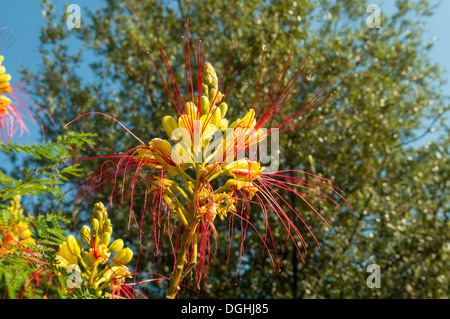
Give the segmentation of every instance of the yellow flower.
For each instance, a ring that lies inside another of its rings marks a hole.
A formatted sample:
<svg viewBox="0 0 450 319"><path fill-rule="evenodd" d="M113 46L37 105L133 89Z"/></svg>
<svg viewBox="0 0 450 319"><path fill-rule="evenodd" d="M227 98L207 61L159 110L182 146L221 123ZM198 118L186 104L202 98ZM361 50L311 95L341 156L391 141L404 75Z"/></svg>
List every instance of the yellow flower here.
<svg viewBox="0 0 450 319"><path fill-rule="evenodd" d="M232 195L225 192L221 192L223 193L215 194L214 197L214 201L219 204L217 204L216 208L216 212L219 216L219 218L223 221L229 211L234 211L236 210L235 203L236 202Z"/></svg>
<svg viewBox="0 0 450 319"><path fill-rule="evenodd" d="M70 252L67 242L63 242L63 243L59 245L59 251L56 255L56 259L60 262L57 266L62 266L62 268L66 269L68 265L73 264L78 264L78 261L76 256Z"/></svg>
<svg viewBox="0 0 450 319"><path fill-rule="evenodd" d="M3 60L3 56L1 54L0 57L0 94L3 93L10 93L12 90L10 86L9 82L11 79L11 75L9 74L5 74L6 70L4 66L1 65Z"/></svg>
<svg viewBox="0 0 450 319"><path fill-rule="evenodd" d="M153 138L149 144L152 153L156 161L173 176L178 174L176 167L179 165L172 160L172 147L168 141L158 138Z"/></svg>
<svg viewBox="0 0 450 319"><path fill-rule="evenodd" d="M131 278L131 273L127 267L125 266L113 266L105 272L98 284L103 282L110 283L109 285L112 291L116 291L125 283L125 279L127 278Z"/></svg>
<svg viewBox="0 0 450 319"><path fill-rule="evenodd" d="M138 162L143 163L144 166L152 168L163 168L159 165L150 149L147 147L138 147L137 150L138 155L134 156L133 159Z"/></svg>
<svg viewBox="0 0 450 319"><path fill-rule="evenodd" d="M7 217L5 225L1 219L0 222L0 256L5 255L15 249L10 246L12 244L18 244L22 245L35 243L35 239L32 238L33 234L29 224L28 217L24 216L23 210L21 207L20 201L21 197L17 195L10 201L10 205L4 211L0 211L0 216L3 216L3 212L5 212Z"/></svg>
<svg viewBox="0 0 450 319"><path fill-rule="evenodd" d="M0 114L4 114L4 115L8 114L7 107L10 105L11 101L10 99L2 95L0 95Z"/></svg>
<svg viewBox="0 0 450 319"><path fill-rule="evenodd" d="M252 199L258 190L258 189L253 182L243 179L236 179L238 180L233 179L229 179L225 184L225 188L227 188L239 190L244 189L248 194L248 199Z"/></svg>
<svg viewBox="0 0 450 319"><path fill-rule="evenodd" d="M243 180L252 181L256 178L260 178L261 170L259 162L250 161L246 158L243 158L228 164L224 168L224 170L227 175Z"/></svg>
<svg viewBox="0 0 450 319"><path fill-rule="evenodd" d="M118 265L122 266L128 264L131 260L133 256L133 251L129 248L128 247L119 251L115 256L112 261L111 266Z"/></svg>
<svg viewBox="0 0 450 319"><path fill-rule="evenodd" d="M241 119L236 120L236 121L229 125L229 128L241 128L243 129L252 128L256 125L256 121L255 112L253 109L249 109L251 110Z"/></svg>

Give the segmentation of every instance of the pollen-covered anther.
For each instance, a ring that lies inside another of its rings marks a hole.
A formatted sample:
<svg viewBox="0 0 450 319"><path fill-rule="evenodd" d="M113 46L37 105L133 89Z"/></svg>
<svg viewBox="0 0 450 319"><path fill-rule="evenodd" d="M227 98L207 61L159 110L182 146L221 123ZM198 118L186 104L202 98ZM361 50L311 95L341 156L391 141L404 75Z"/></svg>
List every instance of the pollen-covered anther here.
<svg viewBox="0 0 450 319"><path fill-rule="evenodd" d="M231 194L225 192L221 192L223 193L214 194L214 200L217 204L216 207L216 211L219 216L219 218L223 221L225 217L226 217L228 212L233 211L237 210L236 209L235 205L236 201Z"/></svg>

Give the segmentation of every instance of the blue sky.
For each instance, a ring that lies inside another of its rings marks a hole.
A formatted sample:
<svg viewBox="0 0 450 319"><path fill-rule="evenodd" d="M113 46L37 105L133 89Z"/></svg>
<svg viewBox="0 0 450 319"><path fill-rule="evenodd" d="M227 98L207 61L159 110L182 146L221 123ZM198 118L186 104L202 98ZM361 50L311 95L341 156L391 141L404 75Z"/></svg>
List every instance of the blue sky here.
<svg viewBox="0 0 450 319"><path fill-rule="evenodd" d="M2 2L0 14L0 23L7 19L7 26L13 30L16 34L16 38L15 43L6 51L4 64L9 72L16 80L20 78L18 71L19 67L24 67L34 69L41 61L38 48L39 44L39 31L44 22L39 0L18 0L12 1L0 0ZM433 41L434 47L430 55L432 60L441 64L446 70L450 70L450 59L448 58L450 50L450 21L449 17L450 11L450 1L443 0L435 15L427 21L426 28L428 31L425 36L424 41ZM77 4L82 8L87 6L93 9L97 8L105 2L98 0L74 0L70 2ZM366 3L380 3L381 10L389 13L394 2L393 0L380 1L372 0ZM23 138L21 142L34 142L38 136L39 126L30 126L32 134ZM54 0L57 12L63 12L65 8L64 4L68 1ZM443 90L446 96L450 96L450 77L448 71L444 75L448 82ZM429 0L433 4L437 4L441 1L433 0ZM423 145L427 139L420 141L418 145ZM436 40L432 40L435 36Z"/></svg>

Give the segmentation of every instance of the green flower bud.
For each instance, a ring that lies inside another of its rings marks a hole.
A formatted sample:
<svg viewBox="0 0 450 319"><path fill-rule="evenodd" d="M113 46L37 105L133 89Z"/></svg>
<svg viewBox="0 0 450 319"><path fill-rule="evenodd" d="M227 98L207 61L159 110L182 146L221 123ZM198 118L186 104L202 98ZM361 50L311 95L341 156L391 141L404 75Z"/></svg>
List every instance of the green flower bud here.
<svg viewBox="0 0 450 319"><path fill-rule="evenodd" d="M82 241L78 238L76 238L76 240L77 244L80 249L80 253L84 251L84 246Z"/></svg>
<svg viewBox="0 0 450 319"><path fill-rule="evenodd" d="M214 103L212 102L217 103L217 90L213 89L212 88L209 92L209 95L210 107L214 106L210 104Z"/></svg>
<svg viewBox="0 0 450 319"><path fill-rule="evenodd" d="M202 82L201 92L201 96L205 96L208 97L209 95L209 89L207 85L203 83Z"/></svg>
<svg viewBox="0 0 450 319"><path fill-rule="evenodd" d="M218 90L216 98L214 102L216 103L220 103L222 100L224 96L224 94L223 94L219 91Z"/></svg>
<svg viewBox="0 0 450 319"><path fill-rule="evenodd" d="M214 125L214 126L219 128L222 117L220 108L216 107L211 110L212 115L210 121L210 123Z"/></svg>
<svg viewBox="0 0 450 319"><path fill-rule="evenodd" d="M93 216L98 219L99 223L99 227L100 226L103 224L107 217L106 209L103 204L104 203L99 202L95 204L93 211Z"/></svg>
<svg viewBox="0 0 450 319"><path fill-rule="evenodd" d="M218 84L218 78L215 70L212 65L208 62L205 63L204 76L204 81L203 81L210 89L214 89L217 90Z"/></svg>
<svg viewBox="0 0 450 319"><path fill-rule="evenodd" d="M163 118L162 123L164 129L169 138L172 138L172 133L175 129L179 127L177 122L172 116L168 115Z"/></svg>
<svg viewBox="0 0 450 319"><path fill-rule="evenodd" d="M91 244L91 231L89 226L85 225L84 225L81 230L80 232L80 236L85 242L89 247Z"/></svg>
<svg viewBox="0 0 450 319"><path fill-rule="evenodd" d="M201 114L203 115L208 113L210 109L209 102L209 100L207 96L201 96L200 103L201 110Z"/></svg>
<svg viewBox="0 0 450 319"><path fill-rule="evenodd" d="M222 118L224 118L226 113L227 113L228 107L227 103L224 102L220 104L219 107L221 111Z"/></svg>
<svg viewBox="0 0 450 319"><path fill-rule="evenodd" d="M131 260L133 256L133 253L131 249L129 248L124 248L117 253L113 259L111 265L111 267L115 265L124 265L128 264Z"/></svg>
<svg viewBox="0 0 450 319"><path fill-rule="evenodd" d="M92 230L94 237L97 237L98 235L99 227L99 225L100 227L99 222L97 218L92 218L91 221Z"/></svg>
<svg viewBox="0 0 450 319"><path fill-rule="evenodd" d="M108 250L111 253L115 253L119 251L123 248L124 244L123 240L121 239L117 239L109 245Z"/></svg>

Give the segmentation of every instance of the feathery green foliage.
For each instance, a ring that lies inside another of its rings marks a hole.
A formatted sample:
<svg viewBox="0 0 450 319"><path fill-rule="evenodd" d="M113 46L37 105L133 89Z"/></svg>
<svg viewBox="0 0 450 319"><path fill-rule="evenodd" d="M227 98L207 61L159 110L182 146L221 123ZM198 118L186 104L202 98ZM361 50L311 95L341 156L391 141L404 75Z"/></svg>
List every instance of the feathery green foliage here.
<svg viewBox="0 0 450 319"><path fill-rule="evenodd" d="M59 186L68 181L73 177L80 176L81 169L78 164L71 165L65 164L69 157L69 153L73 147L79 148L86 144L93 144L92 138L96 134L74 134L70 136L65 135L57 138L55 142L49 141L45 141L40 144L28 145L23 145L19 143L14 143L0 144L0 146L6 154L14 153L18 154L23 153L31 155L34 159L43 161L45 164L39 167L27 168L25 176L21 179L17 179L7 175L0 169L0 184L2 187L0 190L0 200L6 200L12 198L16 195L35 195L45 193L50 193L56 198L64 194Z"/></svg>

